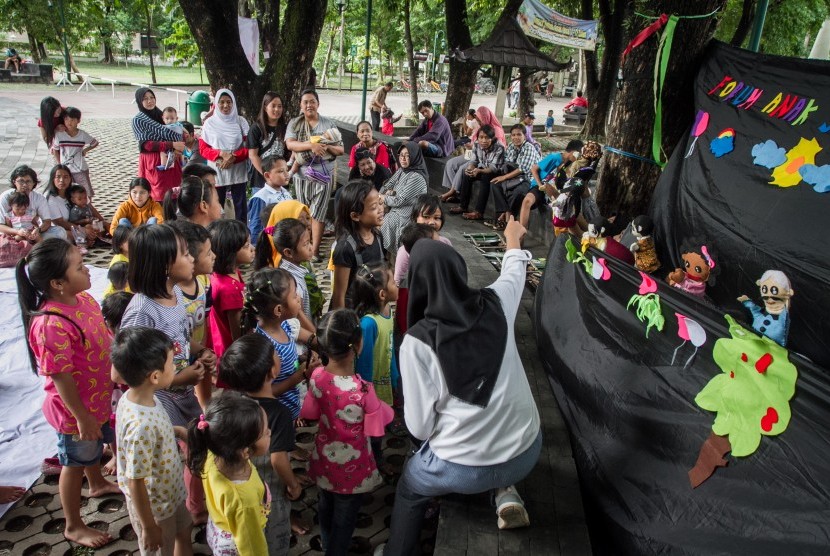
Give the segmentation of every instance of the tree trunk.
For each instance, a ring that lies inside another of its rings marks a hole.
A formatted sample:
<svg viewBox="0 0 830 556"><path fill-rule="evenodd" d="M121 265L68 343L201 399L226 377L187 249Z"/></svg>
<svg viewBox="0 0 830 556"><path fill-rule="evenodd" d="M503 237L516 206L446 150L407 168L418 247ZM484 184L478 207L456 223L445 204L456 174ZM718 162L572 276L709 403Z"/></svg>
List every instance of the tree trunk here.
<svg viewBox="0 0 830 556"><path fill-rule="evenodd" d="M619 61L623 47L623 24L633 11L634 5L633 0L615 0L613 13L607 0L599 1L600 22L605 42L601 65L597 64L596 53L592 51L585 52L587 74L586 85L586 96L591 104L587 120L582 132L583 138L604 141L606 136L606 124L616 91L616 84ZM583 10L582 15L584 19L593 19L593 11L590 0L583 0ZM590 9L590 14L586 13L586 8Z"/></svg>
<svg viewBox="0 0 830 556"><path fill-rule="evenodd" d="M751 29L754 17L756 0L743 0L741 17L732 38L730 42L731 45L737 47L741 47L746 39Z"/></svg>
<svg viewBox="0 0 830 556"><path fill-rule="evenodd" d="M37 41L32 33L26 27L26 31L28 38L32 58L35 63L41 63L41 58L37 43Z"/></svg>
<svg viewBox="0 0 830 556"><path fill-rule="evenodd" d="M533 90L534 70L525 68L520 68L519 73L519 102L516 108L516 117L521 120L525 113L533 113L536 102Z"/></svg>
<svg viewBox="0 0 830 556"><path fill-rule="evenodd" d="M726 466L729 463L723 457L732 450L731 445L727 437L716 435L713 431L702 445L695 466L688 473L689 478L692 488L696 488L714 474L717 468Z"/></svg>
<svg viewBox="0 0 830 556"><path fill-rule="evenodd" d="M144 2L147 31L147 43L149 56L151 75L151 83L156 85L157 81L154 63L154 57L152 45L152 18L149 5L149 2Z"/></svg>
<svg viewBox="0 0 830 556"><path fill-rule="evenodd" d="M249 64L238 62L246 58L240 43L237 21L237 3L233 0L179 0L182 10L203 57L210 85L216 89L229 86L234 91L241 114L253 117L260 107L262 96L267 89L280 91L287 116L296 116L298 112L299 95L306 83L324 22L327 0L289 0L285 10L285 19L280 21L280 2L257 0L255 5L261 19L263 46L270 56L261 75L257 76Z"/></svg>
<svg viewBox="0 0 830 556"><path fill-rule="evenodd" d="M409 70L410 95L411 111L417 119L418 109L417 110L418 100L417 88L418 80L418 74L414 58L414 51L411 32L411 22L410 18L411 12L411 0L404 0L404 15L405 37L405 44Z"/></svg>
<svg viewBox="0 0 830 556"><path fill-rule="evenodd" d="M48 54L44 43L39 40L37 40L37 49L39 53L41 59L44 60L48 58Z"/></svg>
<svg viewBox="0 0 830 556"><path fill-rule="evenodd" d="M651 158L654 118L653 97L654 67L658 41L657 37L652 37L631 52L625 61L623 86L617 94L609 128L607 144L620 150ZM693 83L703 50L712 37L717 25L716 17L703 19L683 19L678 23L669 60L662 97L662 147L668 157L687 129L693 118ZM645 213L649 206L654 187L660 174L660 168L654 164L619 155L608 153L603 158L597 195L597 201L602 214L618 213L634 217ZM695 15L723 8L726 0L659 0L650 2L645 12L661 14ZM638 17L628 26L628 40L651 22Z"/></svg>
<svg viewBox="0 0 830 556"><path fill-rule="evenodd" d="M329 40L326 53L322 74L321 83L321 87L326 87L327 83L331 56L333 50L335 35L336 35L335 28L336 30L335 23L332 23L329 33Z"/></svg>
<svg viewBox="0 0 830 556"><path fill-rule="evenodd" d="M443 113L451 123L461 117L469 109L474 91L479 65L474 63L463 63L452 57L450 63L448 85ZM444 1L448 50L453 53L457 49L462 51L473 46L468 20L467 5L466 0L448 0Z"/></svg>

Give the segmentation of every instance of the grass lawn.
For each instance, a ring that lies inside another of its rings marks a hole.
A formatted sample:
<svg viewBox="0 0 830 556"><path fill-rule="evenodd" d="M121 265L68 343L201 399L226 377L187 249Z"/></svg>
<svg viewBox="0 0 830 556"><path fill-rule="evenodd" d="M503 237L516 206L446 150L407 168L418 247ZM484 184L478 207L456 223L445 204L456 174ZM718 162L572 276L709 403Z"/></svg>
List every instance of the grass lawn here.
<svg viewBox="0 0 830 556"><path fill-rule="evenodd" d="M81 73L89 74L94 77L100 77L133 83L137 82L150 84L151 80L150 66L130 63L126 68L122 61L117 65L112 65L91 61L76 59L76 63ZM201 79L198 66L190 68L185 67L157 66L155 68L158 85L194 85L207 84L207 76L203 69ZM50 62L57 69L61 69L65 66L62 58L50 58ZM96 83L96 79L91 82Z"/></svg>

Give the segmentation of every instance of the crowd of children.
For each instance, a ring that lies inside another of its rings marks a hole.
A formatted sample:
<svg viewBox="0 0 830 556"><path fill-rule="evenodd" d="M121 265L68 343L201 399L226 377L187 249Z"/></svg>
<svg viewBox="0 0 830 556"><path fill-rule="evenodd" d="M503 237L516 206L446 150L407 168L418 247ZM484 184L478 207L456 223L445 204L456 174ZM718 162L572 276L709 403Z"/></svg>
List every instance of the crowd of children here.
<svg viewBox="0 0 830 556"><path fill-rule="evenodd" d="M372 183L357 179L344 186L337 202L330 311L323 315L324 298L310 265L313 255L310 211L288 192L288 168L283 157L265 157L260 161L265 185L249 200L248 223L223 218L214 169L196 163L185 168L181 186L157 203L145 178L133 178L106 231L95 237L110 241L113 257L106 274L109 282L102 307L88 294L90 275L83 262L83 244L58 237L33 240L38 221L28 214L30 184L20 184L8 197L5 224L27 247L16 262L16 277L33 370L45 377L44 415L57 432L61 503L66 517L65 537L93 549L111 542L110 536L83 523L80 511L81 480L86 475L92 496L119 491L124 495L141 554L190 554L192 525L206 524L207 540L215 555L287 554L291 532L307 533L302 524L291 522L290 505L313 480L319 491L320 548L327 554L347 554L363 494L375 490L392 471L384 460L381 440L403 402L395 341L406 331L409 253L419 240L450 242L439 235L444 219L440 198L427 194L417 196L390 257L383 242L384 203ZM79 129L80 111L63 110L64 130L55 132L54 145L76 184L66 188L70 222L84 228L103 219L90 203L93 193L83 156L98 143ZM294 444L295 428L310 420L318 423L314 451L307 455ZM104 443L109 445L116 463L117 485L104 480L101 470ZM308 478L296 476L289 460L309 460ZM254 264L247 284L240 269ZM119 396L114 416L109 403Z"/></svg>

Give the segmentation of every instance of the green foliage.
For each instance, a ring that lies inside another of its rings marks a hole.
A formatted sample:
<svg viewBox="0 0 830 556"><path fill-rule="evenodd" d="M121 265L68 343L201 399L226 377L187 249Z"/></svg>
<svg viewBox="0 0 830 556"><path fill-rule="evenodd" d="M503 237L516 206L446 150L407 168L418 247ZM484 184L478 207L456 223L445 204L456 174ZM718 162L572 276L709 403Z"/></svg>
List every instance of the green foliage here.
<svg viewBox="0 0 830 556"><path fill-rule="evenodd" d="M593 264L576 246L573 242L573 236L569 235L566 241L566 260L574 264L581 264L586 272L590 275L593 269Z"/></svg>
<svg viewBox="0 0 830 556"><path fill-rule="evenodd" d="M165 46L169 47L170 54L172 54L174 66L193 67L202 59L197 45L185 20L182 18L174 21L172 25L172 33L164 41Z"/></svg>
<svg viewBox="0 0 830 556"><path fill-rule="evenodd" d="M718 339L713 350L713 358L723 372L711 379L694 400L701 408L718 413L711 428L715 434L729 437L733 456L742 457L750 455L758 448L762 435L772 436L785 432L791 417L790 400L794 394L797 377L797 369L788 359L788 351L770 339L759 336L737 324L731 316L726 315L731 338Z"/></svg>
<svg viewBox="0 0 830 556"><path fill-rule="evenodd" d="M647 323L646 334L647 339L652 326L661 332L665 325L665 319L662 313L660 298L658 294L654 293L650 293L645 295L636 294L631 297L626 307L628 309L634 306L636 310L636 315L639 320Z"/></svg>

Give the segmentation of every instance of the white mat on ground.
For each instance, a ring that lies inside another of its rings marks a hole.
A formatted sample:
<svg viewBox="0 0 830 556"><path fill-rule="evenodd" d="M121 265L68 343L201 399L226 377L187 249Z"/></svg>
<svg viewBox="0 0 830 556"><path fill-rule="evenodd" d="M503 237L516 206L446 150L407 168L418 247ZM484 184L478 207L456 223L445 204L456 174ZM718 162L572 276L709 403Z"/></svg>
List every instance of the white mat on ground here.
<svg viewBox="0 0 830 556"><path fill-rule="evenodd" d="M35 375L31 369L19 309L14 269L0 269L0 485L8 485L30 487L41 475L40 469L43 459L56 455L56 435L54 429L46 422L41 410L44 396L41 378ZM88 292L100 302L107 284L106 269L90 267L92 287ZM10 508L11 504L0 505L0 518Z"/></svg>

